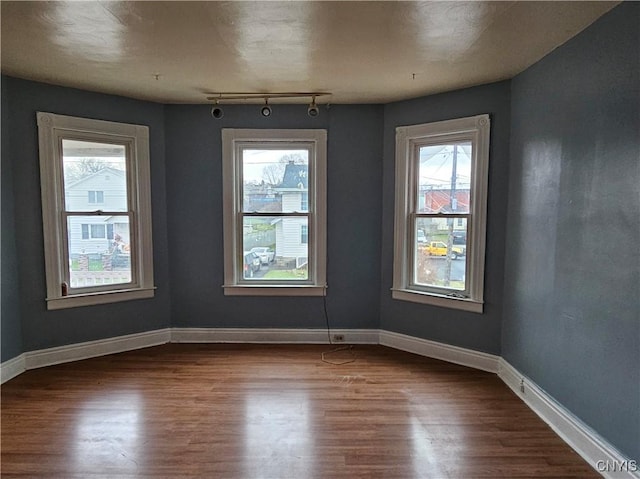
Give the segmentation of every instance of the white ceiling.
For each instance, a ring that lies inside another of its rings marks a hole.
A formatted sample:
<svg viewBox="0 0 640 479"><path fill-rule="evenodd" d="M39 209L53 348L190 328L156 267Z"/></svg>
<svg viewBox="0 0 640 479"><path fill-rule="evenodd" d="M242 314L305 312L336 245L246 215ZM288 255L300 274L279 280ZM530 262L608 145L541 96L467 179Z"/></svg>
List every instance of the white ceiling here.
<svg viewBox="0 0 640 479"><path fill-rule="evenodd" d="M320 103L383 103L512 78L589 25L619 2L456 2L323 2L315 1L271 2L209 2L103 1L11 2L1 1L2 38L2 72L11 76L165 103L206 103L207 92L227 92L330 91L333 95L318 99Z"/></svg>

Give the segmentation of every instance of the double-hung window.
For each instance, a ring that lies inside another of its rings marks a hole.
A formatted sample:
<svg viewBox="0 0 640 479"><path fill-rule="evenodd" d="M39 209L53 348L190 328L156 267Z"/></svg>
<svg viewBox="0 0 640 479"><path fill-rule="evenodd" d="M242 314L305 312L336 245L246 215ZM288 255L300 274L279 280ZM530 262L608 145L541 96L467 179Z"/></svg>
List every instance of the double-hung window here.
<svg viewBox="0 0 640 479"><path fill-rule="evenodd" d="M419 125L398 127L396 131L396 181L393 298L477 312L483 312L483 302L490 122L488 114Z"/></svg>
<svg viewBox="0 0 640 479"><path fill-rule="evenodd" d="M224 291L226 295L247 295L262 296L275 295L320 296L326 293L326 130L315 130L224 129L222 133L223 146L224 252Z"/></svg>
<svg viewBox="0 0 640 479"><path fill-rule="evenodd" d="M46 283L47 291L46 298L48 310L154 297L151 224L150 176L148 135L148 127L38 112L37 116L39 140Z"/></svg>

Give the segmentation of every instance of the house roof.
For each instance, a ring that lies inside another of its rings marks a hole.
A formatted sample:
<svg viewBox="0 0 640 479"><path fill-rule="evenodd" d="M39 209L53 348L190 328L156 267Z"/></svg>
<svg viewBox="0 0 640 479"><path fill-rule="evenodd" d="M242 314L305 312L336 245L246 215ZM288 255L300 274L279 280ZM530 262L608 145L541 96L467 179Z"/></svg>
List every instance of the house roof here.
<svg viewBox="0 0 640 479"><path fill-rule="evenodd" d="M67 190L76 189L80 187L82 184L99 175L103 175L107 173L111 174L119 178L125 178L125 173L124 171L108 167L101 169L82 178L76 181L71 183L64 188Z"/></svg>
<svg viewBox="0 0 640 479"><path fill-rule="evenodd" d="M280 191L287 190L308 190L308 166L303 164L296 164L291 162L286 165L282 183L275 189Z"/></svg>

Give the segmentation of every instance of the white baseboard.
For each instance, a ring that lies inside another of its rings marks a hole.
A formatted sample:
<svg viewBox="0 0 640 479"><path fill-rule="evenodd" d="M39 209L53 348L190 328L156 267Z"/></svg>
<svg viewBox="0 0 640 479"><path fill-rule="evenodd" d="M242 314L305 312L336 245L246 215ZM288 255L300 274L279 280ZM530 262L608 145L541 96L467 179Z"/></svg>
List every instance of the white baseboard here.
<svg viewBox="0 0 640 479"><path fill-rule="evenodd" d="M171 328L171 341L178 343L242 343L285 344L329 344L329 336L326 329L246 328ZM344 336L344 343L351 344L378 344L378 330L358 329L331 329L330 333L332 337L337 334Z"/></svg>
<svg viewBox="0 0 640 479"><path fill-rule="evenodd" d="M22 373L26 370L25 365L25 355L24 353L0 364L0 384L4 384L6 382Z"/></svg>
<svg viewBox="0 0 640 479"><path fill-rule="evenodd" d="M497 374L499 361L500 357L490 354L423 339L383 330L379 331L379 344L401 350L432 358L441 360Z"/></svg>
<svg viewBox="0 0 640 479"><path fill-rule="evenodd" d="M506 385L558 434L561 438L597 471L606 478L617 479L640 479L640 463L633 463L563 406L557 402L547 393L535 383L518 371L501 357L499 364L498 375ZM630 463L636 464L626 469L636 469L636 471L614 471L611 469L624 467L625 464L630 465Z"/></svg>
<svg viewBox="0 0 640 479"><path fill-rule="evenodd" d="M28 352L24 353L25 359L25 366L27 370L52 365L91 358L168 343L170 339L170 329L158 330L92 341Z"/></svg>

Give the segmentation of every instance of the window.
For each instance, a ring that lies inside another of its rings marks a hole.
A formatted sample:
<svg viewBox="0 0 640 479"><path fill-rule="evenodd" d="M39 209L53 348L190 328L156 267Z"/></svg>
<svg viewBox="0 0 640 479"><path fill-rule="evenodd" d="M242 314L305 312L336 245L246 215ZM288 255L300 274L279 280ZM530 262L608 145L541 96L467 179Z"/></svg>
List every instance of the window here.
<svg viewBox="0 0 640 479"><path fill-rule="evenodd" d="M113 228L113 224L82 224L82 239L114 239Z"/></svg>
<svg viewBox="0 0 640 479"><path fill-rule="evenodd" d="M483 309L483 294L490 123L488 114L472 117L396 128L396 184L393 298L466 310L481 313Z"/></svg>
<svg viewBox="0 0 640 479"><path fill-rule="evenodd" d="M270 130L222 129L223 155L224 233L225 279L224 290L226 295L279 295L322 296L326 290L326 130ZM250 252L258 253L259 260L247 259Z"/></svg>
<svg viewBox="0 0 640 479"><path fill-rule="evenodd" d="M153 279L148 127L64 116L39 112L38 117L46 281L47 289L47 309L57 309L154 297Z"/></svg>
<svg viewBox="0 0 640 479"><path fill-rule="evenodd" d="M99 203L104 203L104 192L102 191L88 191L88 202L92 204Z"/></svg>

